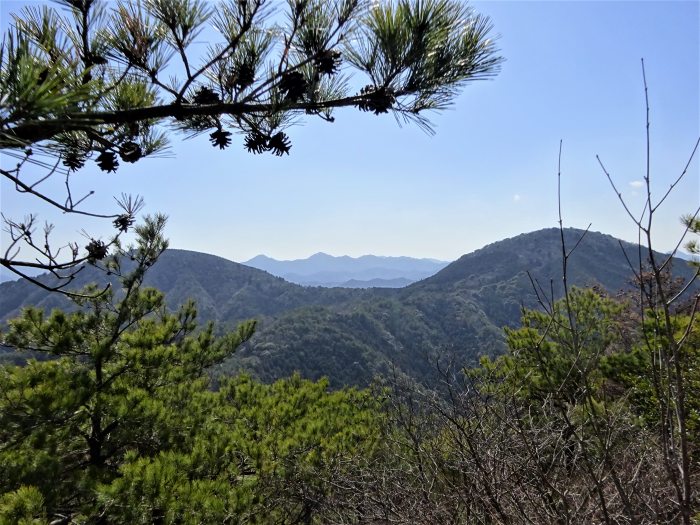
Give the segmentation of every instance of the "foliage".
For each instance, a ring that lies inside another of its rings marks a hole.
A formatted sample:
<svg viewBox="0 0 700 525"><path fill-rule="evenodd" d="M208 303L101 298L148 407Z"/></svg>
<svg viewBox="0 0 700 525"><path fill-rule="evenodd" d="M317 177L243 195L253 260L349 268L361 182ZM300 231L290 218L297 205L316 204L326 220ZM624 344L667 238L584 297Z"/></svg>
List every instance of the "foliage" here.
<svg viewBox="0 0 700 525"><path fill-rule="evenodd" d="M563 301L556 302L550 312L531 310L524 310L519 329L506 329L509 354L497 359L498 363L492 363L487 359L482 362L484 367L501 369L510 389L517 390L519 395L530 402L544 403L550 401L572 404L580 403L592 390L599 398L603 378L600 372L600 362L621 344L621 333L618 321L622 306L591 289L572 288L568 304Z"/></svg>
<svg viewBox="0 0 700 525"><path fill-rule="evenodd" d="M329 3L303 0L274 7L265 1L223 2L216 7L197 0L155 0L142 3L125 1L110 8L100 2L63 0L67 15L50 7L28 8L14 16L14 26L3 39L0 96L3 102L1 126L3 147L20 148L45 140L62 155L65 166L73 170L94 152L102 170L116 169L119 161L134 162L163 148L164 135L156 126L167 119L186 132L210 131L213 144L224 149L230 142L230 129L246 133L248 150L287 153L286 137L276 135L299 113L321 114L328 118L334 107L354 106L377 113L395 111L413 118L426 109L444 108L466 81L493 76L500 61L489 35L490 22L463 4L449 0L387 2L373 6L359 0L339 0ZM346 78L339 72L342 63L369 77L371 84L358 95L349 96ZM197 36L214 28L220 34L204 56L196 56L192 46Z"/></svg>
<svg viewBox="0 0 700 525"><path fill-rule="evenodd" d="M328 393L325 381L314 383L295 377L268 385L258 383L245 376L240 376L225 383L219 392L199 392L211 405L203 417L203 423L180 450L161 450L156 455L127 458L110 485L101 488L100 497L110 521L116 523L146 523L154 521L196 523L303 523L326 510L326 501L332 494L331 481L344 470L343 462L362 452L370 455L377 419L374 404L365 393L350 390ZM187 410L202 410L202 406L189 406Z"/></svg>
<svg viewBox="0 0 700 525"><path fill-rule="evenodd" d="M215 337L213 325L197 328L195 308L190 302L172 314L165 307L163 293L140 286L146 272L166 246L160 234L165 220L155 217L139 228L140 244L131 252L137 266L121 278L122 289L81 300L82 308L68 314L56 309L49 315L31 307L12 323L2 342L17 349L51 356L47 361L31 360L24 366L5 365L0 370L0 464L0 522L58 521L62 522L161 523L301 523L323 511L331 480L343 470L344 461L361 451L370 455L379 416L368 393L351 390L329 393L327 381L312 383L296 377L265 386L242 375L222 382L218 391L210 389L209 371L253 335L255 323L248 321L223 337Z"/></svg>
<svg viewBox="0 0 700 525"><path fill-rule="evenodd" d="M605 376L623 387L627 393L631 406L649 428L659 431L664 418L662 411L671 409L659 394L675 389L674 378L658 366L658 356L651 352L647 343L657 338L655 324L648 320L643 327L643 344L637 344L629 352L612 354L604 359L601 364ZM700 329L697 318L686 313L679 313L671 318L674 335L676 339L684 341L678 351L679 371L683 383L687 389L684 401L687 418L686 422L689 440L692 444L691 453L697 463L700 449ZM650 314L647 319L653 318Z"/></svg>

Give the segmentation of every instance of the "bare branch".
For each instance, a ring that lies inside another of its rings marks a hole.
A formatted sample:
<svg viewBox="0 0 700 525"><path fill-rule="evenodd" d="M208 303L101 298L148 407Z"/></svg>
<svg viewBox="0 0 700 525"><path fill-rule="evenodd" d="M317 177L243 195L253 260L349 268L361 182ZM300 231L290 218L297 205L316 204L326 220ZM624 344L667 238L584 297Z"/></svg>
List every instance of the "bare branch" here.
<svg viewBox="0 0 700 525"><path fill-rule="evenodd" d="M114 214L110 215L100 214L78 210L71 206L66 206L33 189L33 187L26 184L17 177L13 175L8 171L0 168L0 174L10 180L24 192L29 193L50 204L56 208L64 212L97 218L102 218L113 219L119 216Z"/></svg>

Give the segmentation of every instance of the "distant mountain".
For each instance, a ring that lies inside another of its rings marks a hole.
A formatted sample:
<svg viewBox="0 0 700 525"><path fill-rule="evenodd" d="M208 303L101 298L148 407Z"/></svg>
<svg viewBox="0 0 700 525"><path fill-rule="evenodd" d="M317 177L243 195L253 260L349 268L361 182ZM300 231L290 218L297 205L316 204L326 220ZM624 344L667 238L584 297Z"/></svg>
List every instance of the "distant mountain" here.
<svg viewBox="0 0 700 525"><path fill-rule="evenodd" d="M335 283L331 282L315 284L318 286L329 287L360 288L402 288L416 281L406 278L400 277L398 278L392 278L388 279L376 278L365 280L351 279L347 281Z"/></svg>
<svg viewBox="0 0 700 525"><path fill-rule="evenodd" d="M687 253L681 250L677 250L675 254L675 257L689 261L691 261L698 260L698 256L693 254Z"/></svg>
<svg viewBox="0 0 700 525"><path fill-rule="evenodd" d="M266 381L285 376L296 370L311 378L328 376L335 387L345 384L365 385L377 374L405 374L427 384L435 384L437 364L449 358L460 364L472 364L481 355L495 355L505 351L502 327L518 324L521 306L537 307L530 276L548 293L561 294L561 250L557 228L524 234L492 244L458 259L431 277L403 288L376 288L364 289L303 287L261 271L214 256L182 250L167 250L147 275L146 284L162 289L173 308L189 298L196 300L203 320L215 320L223 331L243 319L259 318L259 331L247 346L220 366L216 373L233 373L244 368ZM570 259L569 283L580 286L599 285L612 292L630 287L631 272L621 246L633 257L638 253L636 246L599 233L588 232ZM0 283L0 321L15 316L24 304L49 308L67 305L64 299L23 281ZM104 274L88 267L80 275L80 284L105 278ZM691 269L685 260L673 260L675 274L689 278ZM583 231L568 229L565 236L568 247L575 246Z"/></svg>
<svg viewBox="0 0 700 525"><path fill-rule="evenodd" d="M320 252L305 259L289 260L277 260L261 254L242 264L269 272L288 281L306 286L343 287L357 288L386 287L394 288L401 287L433 275L450 263L433 259L421 259L406 257L388 257L367 255L356 258L345 256L333 256Z"/></svg>
<svg viewBox="0 0 700 525"><path fill-rule="evenodd" d="M10 281L15 281L20 279L21 277L3 266L0 266L0 283ZM31 277L39 275L44 272L30 268L27 269L25 269L27 275Z"/></svg>

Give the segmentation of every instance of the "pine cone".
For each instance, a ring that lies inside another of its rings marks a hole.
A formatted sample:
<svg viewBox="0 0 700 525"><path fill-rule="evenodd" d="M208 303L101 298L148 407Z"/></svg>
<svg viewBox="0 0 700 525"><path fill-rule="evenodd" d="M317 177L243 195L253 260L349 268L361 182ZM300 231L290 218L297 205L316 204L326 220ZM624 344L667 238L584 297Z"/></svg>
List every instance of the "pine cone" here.
<svg viewBox="0 0 700 525"><path fill-rule="evenodd" d="M341 54L339 51L331 50L326 50L317 56L314 61L315 64L321 74L334 75L338 70L341 60Z"/></svg>
<svg viewBox="0 0 700 525"><path fill-rule="evenodd" d="M90 243L85 247L88 253L88 263L94 264L96 261L104 259L108 253L108 247L100 240L91 239Z"/></svg>
<svg viewBox="0 0 700 525"><path fill-rule="evenodd" d="M382 113L388 113L388 110L392 107L396 100L393 90L390 88L377 88L369 84L360 91L360 95L364 97L364 99L358 103L358 108L363 111L371 111L378 115Z"/></svg>
<svg viewBox="0 0 700 525"><path fill-rule="evenodd" d="M193 102L196 104L206 105L215 104L219 104L221 101L220 96L208 87L203 86L196 92L193 98Z"/></svg>
<svg viewBox="0 0 700 525"><path fill-rule="evenodd" d="M120 156L123 161L129 163L133 163L139 160L143 155L140 145L132 141L126 141L121 145L120 152Z"/></svg>
<svg viewBox="0 0 700 525"><path fill-rule="evenodd" d="M252 153L259 154L263 152L268 150L268 142L269 138L263 134L256 131L251 131L246 137L244 141L244 145L247 150Z"/></svg>
<svg viewBox="0 0 700 525"><path fill-rule="evenodd" d="M231 138L230 140L231 133L220 129L210 134L210 141L214 147L218 146L222 150L229 146L231 143Z"/></svg>
<svg viewBox="0 0 700 525"><path fill-rule="evenodd" d="M109 172L116 172L119 165L118 161L115 153L107 150L103 150L97 158L96 162L102 171Z"/></svg>
<svg viewBox="0 0 700 525"><path fill-rule="evenodd" d="M122 214L113 221L113 226L117 229L123 233L127 232L129 228L134 224L135 220L131 215L127 214Z"/></svg>
<svg viewBox="0 0 700 525"><path fill-rule="evenodd" d="M243 63L238 66L227 78L226 85L227 89L234 89L243 90L255 82L255 69L251 64Z"/></svg>
<svg viewBox="0 0 700 525"><path fill-rule="evenodd" d="M71 149L65 154L63 159L62 164L68 168L69 170L74 172L83 167L85 163L86 156L77 150Z"/></svg>
<svg viewBox="0 0 700 525"><path fill-rule="evenodd" d="M308 84L302 73L298 71L293 71L284 73L278 86L280 91L285 95L285 100L292 102L296 102L302 99L308 88Z"/></svg>
<svg viewBox="0 0 700 525"><path fill-rule="evenodd" d="M289 150L291 149L291 143L288 138L286 134L280 131L276 134L270 137L268 144L268 150L272 151L276 155L281 157L284 153L289 154Z"/></svg>

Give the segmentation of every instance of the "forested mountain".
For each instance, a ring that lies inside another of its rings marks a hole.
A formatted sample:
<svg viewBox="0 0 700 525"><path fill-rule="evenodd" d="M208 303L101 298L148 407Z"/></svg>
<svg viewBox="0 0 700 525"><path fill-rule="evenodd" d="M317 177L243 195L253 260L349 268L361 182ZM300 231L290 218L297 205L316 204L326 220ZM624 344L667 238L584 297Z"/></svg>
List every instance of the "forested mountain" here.
<svg viewBox="0 0 700 525"><path fill-rule="evenodd" d="M559 230L553 228L525 234L492 244L462 257L431 277L402 289L357 289L305 287L289 283L265 272L210 255L181 250L167 250L147 275L145 284L162 290L173 307L191 298L196 301L201 319L217 321L222 332L244 319L256 318L261 321L257 333L249 344L221 366L221 371L229 372L245 368L266 381L287 376L295 370L310 378L329 377L333 386L345 384L367 384L375 374L404 373L427 383L435 380L436 362L450 358L463 363L474 363L478 356L500 354L504 348L503 327L518 324L521 306L536 306L537 302L528 272L548 295L552 289L557 298L561 290L561 251ZM588 232L570 258L569 283L580 286L599 285L613 293L630 286L631 271L620 245L634 258L637 254L637 247L600 233ZM23 304L52 308L67 302L58 295L45 292L27 282L0 283L0 315L4 321L16 315ZM76 286L105 277L103 273L88 267L80 275ZM569 228L566 232L567 246L573 247L583 232ZM678 275L689 274L686 261L676 260L674 270Z"/></svg>
<svg viewBox="0 0 700 525"><path fill-rule="evenodd" d="M517 326L522 306L537 307L537 300L530 277L548 296L553 291L555 299L561 296L562 271L560 234L558 229L552 228L521 235L492 244L460 258L432 277L399 290L385 290L382 296L367 295L334 307L301 309L287 312L263 327L249 345L228 362L253 370L266 380L285 376L298 369L310 378L329 376L334 384L366 384L374 374L398 370L431 385L436 379L437 361L454 360L459 363L474 364L479 355L495 355L504 352L503 326ZM639 259L637 247L600 233L588 232L569 259L568 278L572 286L599 286L613 294L632 287L632 272L626 259ZM688 277L692 273L685 260L675 259L673 274ZM567 228L565 238L569 251L585 232Z"/></svg>
<svg viewBox="0 0 700 525"><path fill-rule="evenodd" d="M266 271L291 282L308 286L321 286L330 287L337 286L357 288L382 287L398 288L433 275L450 263L433 259L404 257L392 257L365 255L357 258L346 256L334 256L320 252L305 259L289 260L277 260L261 254L242 264Z"/></svg>
<svg viewBox="0 0 700 525"><path fill-rule="evenodd" d="M307 288L287 282L266 272L252 268L212 255L183 250L169 249L162 254L157 263L146 275L144 285L157 288L165 293L168 304L174 308L191 298L197 303L200 320L211 320L229 325L249 318L271 316L306 305L338 304L363 292L340 289ZM14 281L0 284L0 320L4 321L17 315L22 306L32 305L50 309L56 307L71 307L72 303L60 295L48 292L26 281ZM115 285L118 279L107 277L104 272L93 267L85 266L69 289L77 290L92 282L105 283L108 278Z"/></svg>

